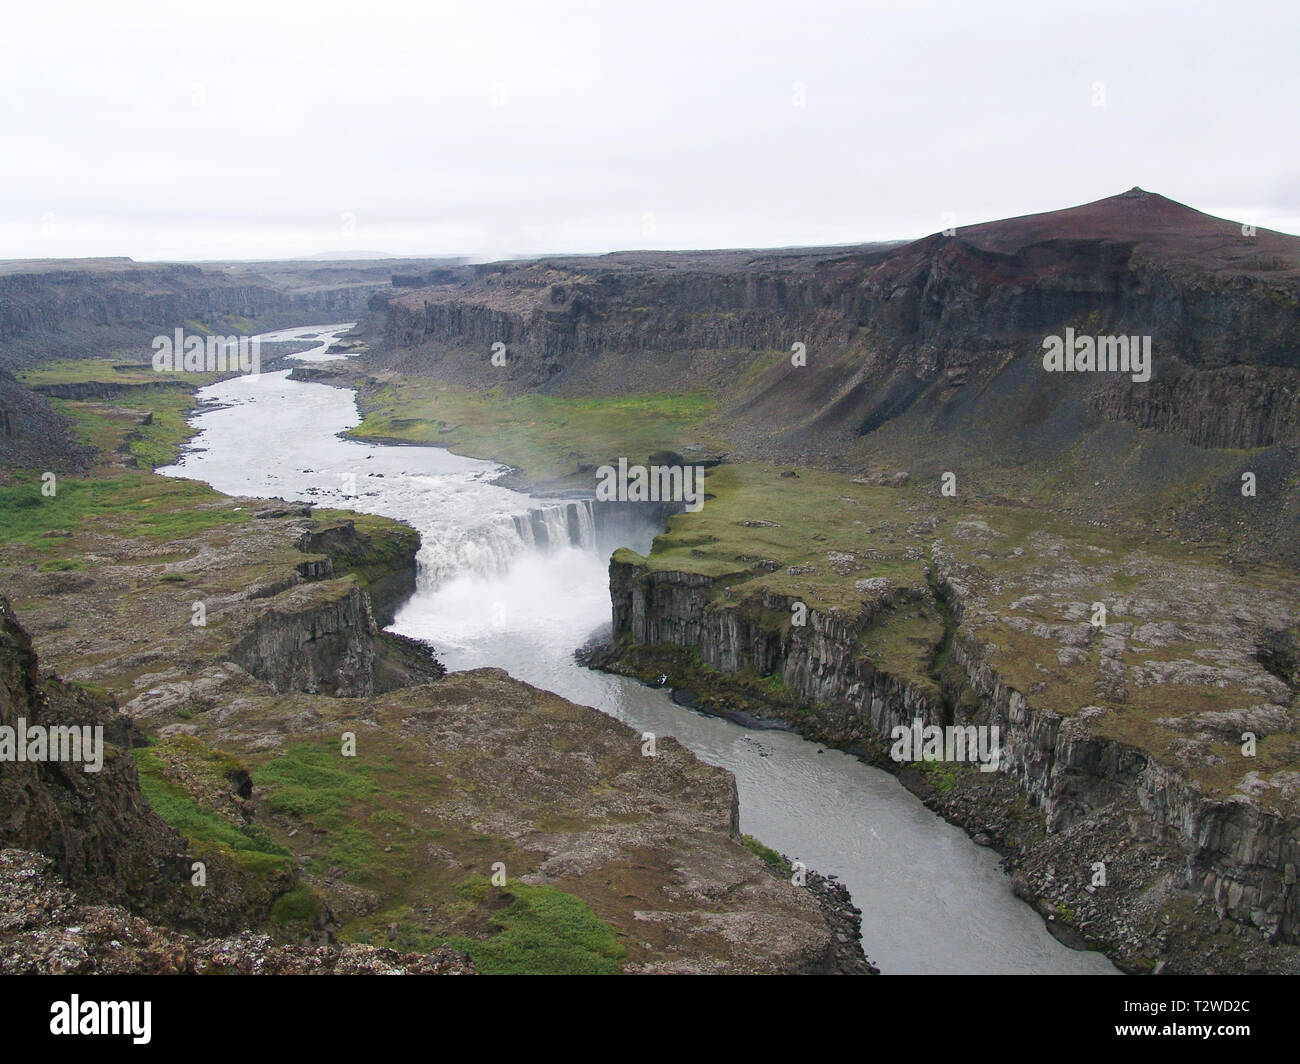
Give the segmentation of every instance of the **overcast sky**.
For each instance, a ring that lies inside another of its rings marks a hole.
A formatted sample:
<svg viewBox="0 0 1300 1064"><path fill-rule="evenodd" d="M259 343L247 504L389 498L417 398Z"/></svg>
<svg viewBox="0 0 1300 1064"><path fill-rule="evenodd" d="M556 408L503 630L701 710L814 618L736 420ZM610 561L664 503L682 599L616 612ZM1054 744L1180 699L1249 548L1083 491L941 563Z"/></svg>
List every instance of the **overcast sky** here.
<svg viewBox="0 0 1300 1064"><path fill-rule="evenodd" d="M0 258L105 255L152 259L257 258L355 251L500 257L547 252L820 244L921 236L945 227L1073 205L1140 186L1216 214L1300 233L1300 4L1028 0L961 3L671 0L655 3L477 0L398 3L127 2L9 4L0 49Z"/></svg>

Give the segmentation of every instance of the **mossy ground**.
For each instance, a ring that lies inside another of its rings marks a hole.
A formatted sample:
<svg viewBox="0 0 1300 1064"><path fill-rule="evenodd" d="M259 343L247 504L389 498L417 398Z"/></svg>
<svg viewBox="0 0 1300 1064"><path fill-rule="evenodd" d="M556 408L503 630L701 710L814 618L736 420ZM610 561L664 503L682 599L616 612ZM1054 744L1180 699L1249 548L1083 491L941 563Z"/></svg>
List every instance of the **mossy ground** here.
<svg viewBox="0 0 1300 1064"><path fill-rule="evenodd" d="M103 358L88 358L51 361L20 372L20 379L30 387L53 385L97 383L124 385L150 386L165 382L182 386L187 392L219 380L222 374L170 372L159 372L148 362L132 362Z"/></svg>
<svg viewBox="0 0 1300 1064"><path fill-rule="evenodd" d="M222 806L221 793L230 791L231 764L242 770L241 763L193 738L179 735L152 747L133 749L142 790L156 813L188 838L200 857L214 853L233 858L240 867L254 874L269 872L282 875L290 870L289 850L273 842L268 833L258 825L243 823Z"/></svg>
<svg viewBox="0 0 1300 1064"><path fill-rule="evenodd" d="M628 934L626 912L617 909L602 876L591 882L582 877L548 884L532 882L546 856L521 843L519 829L530 826L546 835L577 835L611 821L591 803L575 803L571 794L562 810L521 779L510 784L512 831L502 832L463 812L466 802L495 807L485 769L491 773L498 735L469 738L460 749L414 741L395 725L402 714L430 712L420 707L434 689L407 698L388 696L382 704L344 701L339 709L364 709L375 718L342 717L322 734L289 738L273 750L258 742L240 749L251 768L258 823L293 853L305 879L270 915L291 928L319 912L320 898L328 898L340 939L419 952L445 944L468 951L479 971L489 974L612 974L620 971L627 956L646 957L644 946ZM539 692L528 710L535 743L551 718L582 730L590 712ZM302 695L262 701L253 713L261 726L274 728L303 712ZM635 736L629 735L627 759L607 767L611 779L641 763ZM626 889L645 891L644 872L631 872ZM355 756L347 756L340 740L345 731L356 736ZM646 867L637 861L618 865L619 874ZM504 886L492 885L497 870L509 871ZM617 796L616 788L599 783L608 798ZM561 738L560 757L572 742ZM653 938L654 928L637 934Z"/></svg>
<svg viewBox="0 0 1300 1064"><path fill-rule="evenodd" d="M765 865L775 874L783 878L789 876L793 870L791 865L776 851L767 846L752 835L743 835L742 842L746 848L762 859Z"/></svg>
<svg viewBox="0 0 1300 1064"><path fill-rule="evenodd" d="M187 539L199 533L248 519L248 513L212 506L223 497L198 482L151 477L125 472L114 475L58 478L53 495L46 495L39 480L0 488L0 535L8 544L21 544L40 555L57 556L65 553L65 538L91 526L98 534L117 534L159 543Z"/></svg>
<svg viewBox="0 0 1300 1064"><path fill-rule="evenodd" d="M363 392L364 421L350 433L355 437L387 439L447 447L456 453L493 459L520 469L532 484L582 480L587 487L593 487L592 469L623 455L633 465L662 450L692 442L708 445L714 441L709 422L716 406L708 396L667 394L610 399L566 399L534 394L510 397L498 389L480 392L417 378L397 380Z"/></svg>
<svg viewBox="0 0 1300 1064"><path fill-rule="evenodd" d="M600 921L580 899L549 886L508 881L501 887L494 887L486 877L476 876L458 885L455 893L482 911L487 937L452 936L447 944L466 950L482 974L570 974L593 975L619 974L626 951L607 924Z"/></svg>

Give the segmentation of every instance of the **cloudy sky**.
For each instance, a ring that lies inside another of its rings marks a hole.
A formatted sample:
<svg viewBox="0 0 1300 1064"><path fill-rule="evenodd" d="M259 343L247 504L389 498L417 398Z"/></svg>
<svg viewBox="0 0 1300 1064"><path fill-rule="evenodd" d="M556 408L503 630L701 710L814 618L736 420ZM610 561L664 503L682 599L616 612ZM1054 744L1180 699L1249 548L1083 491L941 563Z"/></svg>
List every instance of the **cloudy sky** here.
<svg viewBox="0 0 1300 1064"><path fill-rule="evenodd" d="M260 258L358 251L499 257L560 251L821 244L917 236L956 225L1073 205L1139 186L1221 215L1300 233L1300 150L1295 108L1300 96L1300 4L1279 2L1019 2L664 0L656 4L490 1L126 3L36 3L7 7L0 49L0 258L111 255L148 259Z"/></svg>

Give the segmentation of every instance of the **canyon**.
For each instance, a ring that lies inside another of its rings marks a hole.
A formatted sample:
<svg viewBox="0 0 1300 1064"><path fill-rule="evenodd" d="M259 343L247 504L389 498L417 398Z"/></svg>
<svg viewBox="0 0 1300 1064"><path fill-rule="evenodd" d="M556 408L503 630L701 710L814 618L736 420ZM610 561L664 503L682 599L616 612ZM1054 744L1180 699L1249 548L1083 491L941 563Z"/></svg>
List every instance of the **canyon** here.
<svg viewBox="0 0 1300 1064"><path fill-rule="evenodd" d="M109 722L105 771L68 803L63 765L0 765L7 811L0 874L8 885L0 964L7 972L400 972L450 974L475 971L870 972L843 889L815 876L810 890L794 887L778 857L740 838L735 781L665 737L648 759L628 726L489 669L447 675L425 644L382 630L415 587L420 538L410 527L384 518L232 496L132 468L129 443L148 426L124 409L86 400L114 429L89 482L65 484L6 545L4 580L18 608L4 603L11 681L0 692L0 719L47 721L46 698ZM524 526L534 541L581 529L587 507L545 506ZM81 522L78 491L102 493L108 504L95 521ZM21 481L6 490L8 518L33 508L8 509L39 485ZM345 735L355 743L355 769L337 753Z"/></svg>
<svg viewBox="0 0 1300 1064"><path fill-rule="evenodd" d="M665 451L709 457L704 514L676 517L646 556L620 550L610 563L613 634L591 663L676 687L688 705L782 723L889 767L878 745L895 725L973 723L1002 728L1006 761L996 780L906 768L899 774L933 806L1008 853L1019 890L1068 936L1099 947L1129 971L1296 971L1297 683L1296 489L1300 239L1242 228L1137 189L1084 207L959 229L905 245L747 253L627 254L468 268L376 296L367 324L367 373L353 377L375 430L396 425L405 437L478 445L488 413L461 392L585 402L633 392L703 393L707 413L656 442ZM1153 336L1152 381L1042 374L1043 338L1066 332ZM588 484L592 465L625 453L613 442L533 468L549 483ZM498 341L511 352L504 366L489 368L487 352ZM1085 620L1098 600L1112 611L1105 627ZM1258 498L1241 492L1247 474L1269 484ZM961 485L944 510L941 473ZM807 610L807 625L791 624L793 605ZM1250 741L1265 737L1264 762Z"/></svg>
<svg viewBox="0 0 1300 1064"><path fill-rule="evenodd" d="M513 466L500 483L555 498L595 495L600 467L698 465L705 473L700 512L659 502L639 520L662 533L638 551L619 546L608 563L611 628L582 654L587 665L669 688L682 707L790 730L891 772L924 803L1003 856L1016 889L1064 944L1101 950L1126 972L1300 971L1300 727L1295 714L1300 672L1300 468L1300 238L1238 226L1138 189L1093 204L891 244L771 251L639 252L518 262L365 264L267 286L233 267L192 302L163 301L161 316L201 313L210 328L231 327L250 310L263 325L360 316L343 360L304 364L291 378L356 388L363 418L353 438L440 447ZM773 872L740 841L735 780L671 746L672 783L632 770L635 730L490 670L445 673L419 642L386 631L415 587L417 541L398 523L293 503L236 503L177 490L174 507L217 522L175 560L175 544L87 531L10 548L4 577L27 625L61 675L107 691L156 740L162 775L219 808L233 808L194 767L190 740L246 758L251 779L276 777L269 753L289 747L310 764L345 725L360 735L401 735L387 755L407 766L442 749L439 773L468 787L459 817L490 819L500 845L609 923L625 953L622 970L861 971L831 927L841 919ZM117 370L57 384L38 376L42 337L119 339L123 364L141 358L145 303L132 304L132 322L92 301L32 294L56 281L33 269L12 285L26 305L0 327L2 363L65 407L43 405L15 379L3 424L12 440L59 425L58 460L79 469L65 406L142 400L134 385L106 394ZM310 840L270 813L274 783L234 817L242 829L262 819L308 872L300 885L257 883L231 911L254 927L294 890L314 896L311 933L377 930L376 890L320 869ZM922 725L999 728L999 770L893 762L887 752L892 728ZM1042 372L1044 336L1150 335L1153 377ZM509 798L499 772L572 774L576 749L588 750L596 774ZM385 948L434 945L429 930L455 922L425 896ZM586 872L654 897L656 938ZM190 593L203 586L230 619L211 633L188 625ZM617 515L576 506L558 520L570 539L590 513L594 539ZM662 803L670 830L633 820L596 845L636 804ZM668 887L670 869L704 885L687 900ZM436 581L453 574L464 556L423 564ZM557 534L537 516L525 522L534 544ZM510 706L514 724L482 711L484 701ZM590 787L614 775L616 792L597 801ZM472 732L501 765L456 740ZM116 265L132 285L163 283ZM181 266L166 284L199 283ZM721 896L747 898L743 919ZM687 836L711 872L685 854Z"/></svg>

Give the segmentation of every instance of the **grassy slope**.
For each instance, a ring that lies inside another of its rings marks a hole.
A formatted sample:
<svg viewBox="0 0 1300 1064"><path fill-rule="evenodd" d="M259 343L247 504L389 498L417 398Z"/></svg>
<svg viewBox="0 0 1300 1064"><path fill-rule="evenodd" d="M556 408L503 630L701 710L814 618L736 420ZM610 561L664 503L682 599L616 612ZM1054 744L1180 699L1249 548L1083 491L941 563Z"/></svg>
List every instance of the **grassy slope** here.
<svg viewBox="0 0 1300 1064"><path fill-rule="evenodd" d="M365 735L366 757L341 758L337 740L307 739L287 744L278 757L255 759L254 778L275 817L306 825L317 840L303 867L309 876L338 878L383 900L372 912L347 919L342 935L347 940L421 951L446 943L468 950L481 972L603 974L619 971L623 950L611 930L577 897L553 888L509 882L504 890L495 890L485 878L465 875L465 867L489 868L498 860L511 869L532 868L536 857L496 834L464 827L438 813L472 783L449 774L443 764L431 775L427 756L412 745L374 731ZM427 860L428 850L455 855L454 861Z"/></svg>
<svg viewBox="0 0 1300 1064"><path fill-rule="evenodd" d="M615 399L565 399L536 395L506 397L498 390L474 392L453 385L415 379L390 383L364 396L365 419L351 434L358 437L433 444L467 455L494 459L522 470L531 483L555 482L588 474L587 486L591 486L590 469L623 455L635 464L656 452L698 442L710 447L717 442L709 420L715 409L713 401L704 395L656 395Z"/></svg>

